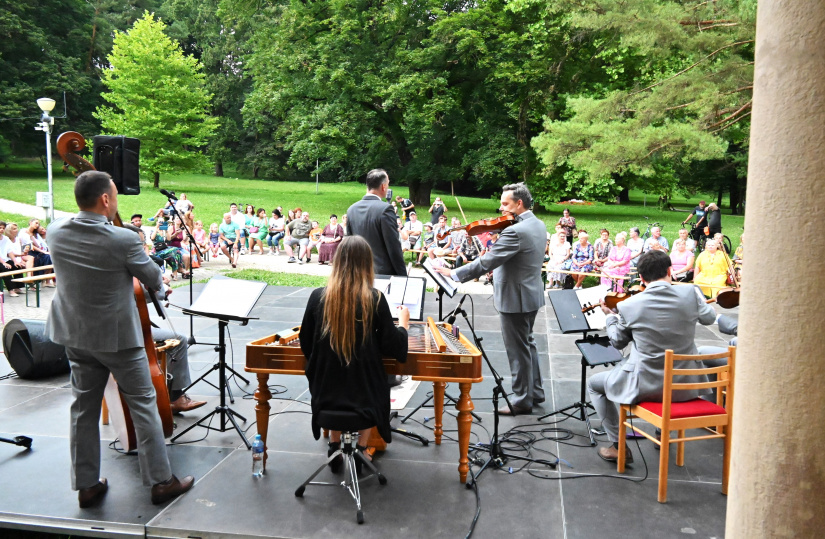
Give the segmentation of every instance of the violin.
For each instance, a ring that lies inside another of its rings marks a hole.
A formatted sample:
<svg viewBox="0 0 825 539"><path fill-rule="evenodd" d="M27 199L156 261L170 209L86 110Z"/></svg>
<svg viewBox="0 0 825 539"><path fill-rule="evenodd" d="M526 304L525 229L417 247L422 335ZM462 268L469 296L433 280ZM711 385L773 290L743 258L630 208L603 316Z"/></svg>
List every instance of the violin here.
<svg viewBox="0 0 825 539"><path fill-rule="evenodd" d="M508 214L497 218L489 219L483 219L472 222L466 225L449 229L436 235L438 240L442 240L452 232L460 230L465 230L468 235L474 236L489 232L499 231L516 223L516 219L514 215Z"/></svg>
<svg viewBox="0 0 825 539"><path fill-rule="evenodd" d="M627 292L620 293L612 292L608 292L604 299L604 303L606 307L612 310L621 302L624 301L641 292L645 289L644 285L635 285L637 286L630 287ZM587 313L601 306L601 303L596 303L582 308L582 313Z"/></svg>
<svg viewBox="0 0 825 539"><path fill-rule="evenodd" d="M133 278L135 300L139 314L147 359L153 385L155 389L157 405L163 428L164 436L171 436L174 428L170 400L165 375L161 369L154 342L151 333L151 324L142 285L137 278ZM64 162L64 171L70 166L76 169L75 175L87 171L96 170L94 166L85 159L75 153L84 149L86 145L84 137L79 132L63 132L57 139L57 150ZM126 451L134 450L138 446L133 423L126 403L122 395L118 395L123 411L123 431L119 437ZM151 290L147 290L153 303L161 316L165 317L154 294ZM122 227L123 223L118 213L114 220L114 225ZM110 412L119 410L121 406L110 406Z"/></svg>
<svg viewBox="0 0 825 539"><path fill-rule="evenodd" d="M739 306L739 300L740 288L726 288L719 291L716 297L706 301L710 303L716 302L721 307L727 309L731 309Z"/></svg>

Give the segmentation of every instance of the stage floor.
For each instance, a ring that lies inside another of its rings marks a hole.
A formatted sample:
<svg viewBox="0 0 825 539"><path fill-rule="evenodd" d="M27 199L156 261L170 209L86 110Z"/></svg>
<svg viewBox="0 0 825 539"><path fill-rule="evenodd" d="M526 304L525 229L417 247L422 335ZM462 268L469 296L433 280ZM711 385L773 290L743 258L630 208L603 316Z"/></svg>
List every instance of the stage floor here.
<svg viewBox="0 0 825 539"><path fill-rule="evenodd" d="M68 434L71 393L68 376L30 382L16 378L0 381L0 437L26 435L34 439L31 451L0 443L0 528L0 537L16 536L12 529L80 536L321 538L326 537L465 537L477 512L476 493L459 482L455 421L452 405L445 406L445 441L425 447L399 435L375 463L390 481L382 487L373 479L362 484L365 525L356 525L354 501L340 488L309 487L301 499L293 492L326 458L326 443L312 439L306 378L298 376L271 376L272 393L267 474L261 480L251 478L251 455L233 429L222 432L196 428L168 449L176 475L195 475L198 481L191 492L162 506L151 505L149 488L141 485L137 458L108 448L115 436L111 428L102 426L102 472L111 485L104 502L97 508L81 510L70 488ZM621 476L590 447L584 423L573 419L536 421L539 416L578 401L581 368L574 335L561 335L550 304L539 313L535 326L547 399L532 415L501 419L500 432L512 431L504 449L525 456L519 447L530 438L541 439L532 445L532 457L561 461L557 470L512 460L501 469L485 471L478 481L480 512L473 537L582 537L724 537L726 497L721 494L722 441L710 440L686 444L686 465L680 469L671 455L667 505L656 502L659 455L649 441L629 442L636 462ZM268 287L251 314L260 318L245 327L230 325L231 348L227 362L243 375L246 343L300 322L311 288ZM464 303L469 314L475 309L475 326L493 366L503 375L509 392L509 369L491 293ZM492 377L484 365L485 381L474 385L471 394L481 422L473 421L471 444L488 441L493 430ZM253 374L247 384L236 378L229 381L235 401L231 406L248 420L240 425L251 439L256 432L253 394L256 382ZM204 408L176 417L178 433L217 405L219 392L202 381L188 392L193 398L210 401ZM198 344L189 350L192 380L211 368L218 357L212 346ZM422 408L403 426L432 440L432 408ZM724 346L727 341L715 325L696 329L697 344ZM217 323L199 320L193 325L197 342L217 342ZM432 384L421 383L407 411L425 399ZM177 331L188 334L189 318L172 313ZM437 319L436 294L427 293L426 311ZM450 312L459 297L445 300L444 313ZM7 361L0 364L0 376L11 372ZM176 298L189 297L185 288L176 290ZM336 478L326 469L318 480ZM447 392L458 395L458 387L448 387ZM206 378L217 383L216 372ZM467 334L466 322L457 322ZM588 375L605 368L588 369Z"/></svg>

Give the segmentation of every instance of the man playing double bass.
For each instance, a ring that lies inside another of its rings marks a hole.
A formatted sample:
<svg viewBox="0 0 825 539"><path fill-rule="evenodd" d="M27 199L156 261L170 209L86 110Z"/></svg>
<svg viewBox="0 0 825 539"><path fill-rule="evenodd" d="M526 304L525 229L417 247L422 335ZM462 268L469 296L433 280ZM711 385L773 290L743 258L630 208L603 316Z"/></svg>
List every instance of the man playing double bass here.
<svg viewBox="0 0 825 539"><path fill-rule="evenodd" d="M143 340L140 321L134 298L133 277L137 277L148 289L159 290L163 287L161 270L146 254L137 235L130 231L110 224L117 214L117 189L109 174L89 170L77 176L74 191L79 211L76 217L57 220L47 227L54 269L59 284L49 314L47 333L51 340L65 346L71 367L72 403L71 407L70 446L72 462L72 488L79 491L78 498L81 508L96 506L107 492L107 480L100 477L100 436L98 424L104 390L111 371L117 380L122 394L128 405L139 442L139 463L144 484L151 487L152 503L162 503L189 490L195 481L191 475L179 481L171 471Z"/></svg>

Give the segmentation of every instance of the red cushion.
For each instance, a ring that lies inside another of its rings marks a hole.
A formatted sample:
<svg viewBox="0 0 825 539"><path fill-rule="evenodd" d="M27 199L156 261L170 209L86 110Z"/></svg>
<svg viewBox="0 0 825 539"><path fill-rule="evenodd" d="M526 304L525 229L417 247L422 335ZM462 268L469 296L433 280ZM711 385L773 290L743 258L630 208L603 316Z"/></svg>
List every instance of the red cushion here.
<svg viewBox="0 0 825 539"><path fill-rule="evenodd" d="M726 414L726 409L712 402L699 398L688 401L671 403L671 419ZM636 405L645 409L652 413L661 417L663 405L661 402L641 402Z"/></svg>

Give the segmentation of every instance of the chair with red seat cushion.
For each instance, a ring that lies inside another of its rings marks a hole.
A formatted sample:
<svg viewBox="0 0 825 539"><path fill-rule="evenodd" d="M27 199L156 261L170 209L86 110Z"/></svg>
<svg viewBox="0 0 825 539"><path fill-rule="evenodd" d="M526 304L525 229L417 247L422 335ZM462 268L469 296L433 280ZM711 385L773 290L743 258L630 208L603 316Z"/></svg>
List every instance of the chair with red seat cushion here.
<svg viewBox="0 0 825 539"><path fill-rule="evenodd" d="M735 357L735 347L730 346L726 352L716 354L694 355L677 355L671 350L666 351L662 402L646 402L620 405L620 414L617 471L623 474L625 466L627 426L661 446L660 456L658 501L664 504L667 500L667 481L669 457L669 444L677 444L677 466L684 466L684 442L716 438L724 438L722 493L727 494L730 459L730 430L732 415ZM682 402L672 402L672 391L708 389L717 388L717 404L700 398ZM727 366L696 369L674 369L674 361L703 361L728 358ZM689 375L708 375L715 374L717 378L715 382L681 383L674 382L674 376ZM638 428L630 420L635 416L661 429L661 441ZM685 431L689 429L704 429L710 433L686 438ZM677 438L670 439L671 430L677 431ZM725 402L722 407L723 394Z"/></svg>

